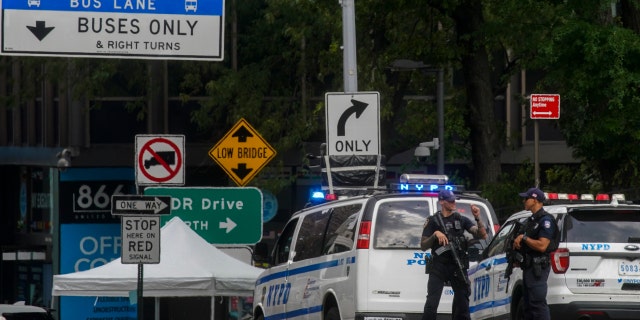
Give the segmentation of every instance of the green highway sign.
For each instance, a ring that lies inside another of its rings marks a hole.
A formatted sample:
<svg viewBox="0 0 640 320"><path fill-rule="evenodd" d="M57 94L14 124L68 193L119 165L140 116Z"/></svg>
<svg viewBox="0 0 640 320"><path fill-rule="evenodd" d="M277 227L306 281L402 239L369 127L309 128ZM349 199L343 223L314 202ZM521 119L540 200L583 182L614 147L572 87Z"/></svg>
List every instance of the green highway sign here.
<svg viewBox="0 0 640 320"><path fill-rule="evenodd" d="M259 189L251 187L236 188L232 187L149 187L144 190L144 195L171 196L171 214L162 216L161 220L162 226L172 218L177 216L208 242L214 244L254 244L260 241L262 236L262 221L263 203L262 194Z"/></svg>

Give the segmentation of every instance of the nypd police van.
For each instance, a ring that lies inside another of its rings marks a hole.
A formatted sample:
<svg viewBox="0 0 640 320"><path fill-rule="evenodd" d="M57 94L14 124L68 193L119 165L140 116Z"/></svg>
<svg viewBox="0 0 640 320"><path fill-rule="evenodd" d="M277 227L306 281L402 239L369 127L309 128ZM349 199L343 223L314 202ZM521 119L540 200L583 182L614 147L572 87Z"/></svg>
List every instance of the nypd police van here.
<svg viewBox="0 0 640 320"><path fill-rule="evenodd" d="M547 302L550 308L551 319L637 319L640 303L640 229L640 205L627 203L621 194L584 195L547 193L544 209L555 217L560 231L560 243L558 249L550 254L551 271L548 280ZM524 210L510 216L489 245L483 252L481 261L469 269L471 284L470 309L472 319L524 319L522 273L521 269L515 267L509 279L504 277L507 266L506 249L509 244L508 237L515 225L531 216L532 212Z"/></svg>
<svg viewBox="0 0 640 320"><path fill-rule="evenodd" d="M416 320L421 317L426 297L427 278L424 259L429 252L420 251L420 240L425 219L439 210L437 192L442 188L456 189L446 183L446 176L404 176L404 183L397 185L401 192L384 192L330 201L304 209L294 214L284 227L271 253L270 266L257 279L254 294L253 305L254 319L265 320L298 319L353 320ZM457 194L457 211L472 219L471 205L479 206L484 224L488 227L490 239L499 225L491 204L476 194L453 191ZM445 287L438 312L443 315L450 314L453 294L451 287ZM480 248L485 247L488 240L477 240L470 245Z"/></svg>

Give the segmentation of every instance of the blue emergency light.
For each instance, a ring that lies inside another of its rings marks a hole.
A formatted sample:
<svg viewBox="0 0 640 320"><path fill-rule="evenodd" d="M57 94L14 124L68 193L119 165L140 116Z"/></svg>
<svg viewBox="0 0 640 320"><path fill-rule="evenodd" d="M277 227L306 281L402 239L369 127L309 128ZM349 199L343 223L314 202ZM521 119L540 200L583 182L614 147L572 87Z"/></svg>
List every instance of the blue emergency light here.
<svg viewBox="0 0 640 320"><path fill-rule="evenodd" d="M325 198L325 196L323 192L321 191L312 191L311 194L310 198L313 200L313 199L318 200L324 200Z"/></svg>

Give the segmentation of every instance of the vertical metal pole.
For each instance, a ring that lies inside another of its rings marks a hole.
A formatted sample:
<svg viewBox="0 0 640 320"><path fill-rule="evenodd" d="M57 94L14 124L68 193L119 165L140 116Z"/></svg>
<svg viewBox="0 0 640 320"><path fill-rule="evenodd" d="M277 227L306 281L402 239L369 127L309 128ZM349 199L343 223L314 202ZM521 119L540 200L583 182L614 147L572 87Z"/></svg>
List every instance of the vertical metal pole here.
<svg viewBox="0 0 640 320"><path fill-rule="evenodd" d="M343 34L343 68L344 90L346 92L358 92L357 83L357 71L356 48L355 25L355 5L354 0L341 0L342 10Z"/></svg>
<svg viewBox="0 0 640 320"><path fill-rule="evenodd" d="M534 155L535 187L539 188L540 184L540 175L539 154L539 133L538 120L534 120Z"/></svg>
<svg viewBox="0 0 640 320"><path fill-rule="evenodd" d="M137 318L138 320L142 320L144 319L143 314L143 268L144 264L140 263L138 265L137 294Z"/></svg>
<svg viewBox="0 0 640 320"><path fill-rule="evenodd" d="M159 320L160 318L160 299L159 297L155 297L154 300L155 300L154 307L154 318L155 320Z"/></svg>
<svg viewBox="0 0 640 320"><path fill-rule="evenodd" d="M439 145L437 159L437 174L444 174L445 152L444 124L444 72L442 68L439 68L437 72L437 103L438 125L438 133Z"/></svg>

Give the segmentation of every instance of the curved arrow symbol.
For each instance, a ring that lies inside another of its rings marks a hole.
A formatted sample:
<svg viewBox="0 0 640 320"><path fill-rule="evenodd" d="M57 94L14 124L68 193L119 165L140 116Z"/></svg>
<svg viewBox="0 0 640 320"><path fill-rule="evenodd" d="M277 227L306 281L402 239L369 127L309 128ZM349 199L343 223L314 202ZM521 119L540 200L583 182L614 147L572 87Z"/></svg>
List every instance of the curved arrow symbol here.
<svg viewBox="0 0 640 320"><path fill-rule="evenodd" d="M351 99L352 106L346 109L341 116L338 122L337 129L337 136L345 136L346 126L346 122L351 115L355 113L357 118L359 118L369 104L357 100Z"/></svg>
<svg viewBox="0 0 640 320"><path fill-rule="evenodd" d="M238 225L234 222L228 217L226 218L226 222L224 221L219 222L219 228L222 229L226 229L226 233L228 233L232 230Z"/></svg>

